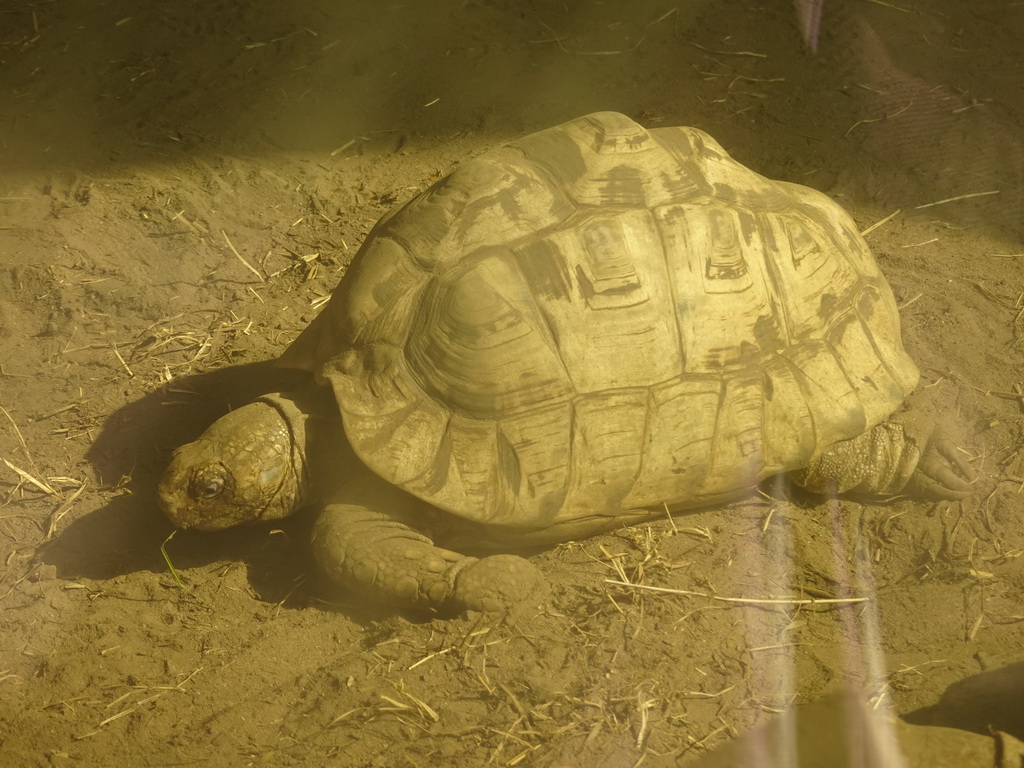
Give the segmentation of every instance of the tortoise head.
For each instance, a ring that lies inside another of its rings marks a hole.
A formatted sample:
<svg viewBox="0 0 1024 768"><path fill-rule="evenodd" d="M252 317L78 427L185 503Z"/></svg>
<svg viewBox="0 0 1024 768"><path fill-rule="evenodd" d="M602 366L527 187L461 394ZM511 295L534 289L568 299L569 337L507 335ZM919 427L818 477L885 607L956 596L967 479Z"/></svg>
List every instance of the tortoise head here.
<svg viewBox="0 0 1024 768"><path fill-rule="evenodd" d="M214 423L194 442L182 446L176 450L158 488L158 503L173 523L182 528L217 530L241 524L284 517L298 510L305 501L307 487L302 424L293 424L269 399L250 404L229 413Z"/></svg>

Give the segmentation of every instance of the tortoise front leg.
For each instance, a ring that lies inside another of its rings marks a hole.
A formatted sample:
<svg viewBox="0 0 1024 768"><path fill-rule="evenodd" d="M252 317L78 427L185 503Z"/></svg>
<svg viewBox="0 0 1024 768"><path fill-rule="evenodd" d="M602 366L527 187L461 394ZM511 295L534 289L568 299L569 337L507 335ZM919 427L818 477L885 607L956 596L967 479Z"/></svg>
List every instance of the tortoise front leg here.
<svg viewBox="0 0 1024 768"><path fill-rule="evenodd" d="M942 428L932 428L924 439L914 435L900 423L889 421L880 424L856 437L831 446L812 462L807 468L790 473L791 480L812 492L831 495L846 493L863 496L886 497L902 494L942 499L958 499L966 497L972 490L975 472Z"/></svg>
<svg viewBox="0 0 1024 768"><path fill-rule="evenodd" d="M336 503L326 506L313 528L313 550L321 568L336 583L355 592L388 602L416 608L450 608L490 611L502 610L526 599L536 588L540 578L536 568L525 559L514 555L497 555L477 559L435 546L431 539L415 530L392 514L357 505Z"/></svg>

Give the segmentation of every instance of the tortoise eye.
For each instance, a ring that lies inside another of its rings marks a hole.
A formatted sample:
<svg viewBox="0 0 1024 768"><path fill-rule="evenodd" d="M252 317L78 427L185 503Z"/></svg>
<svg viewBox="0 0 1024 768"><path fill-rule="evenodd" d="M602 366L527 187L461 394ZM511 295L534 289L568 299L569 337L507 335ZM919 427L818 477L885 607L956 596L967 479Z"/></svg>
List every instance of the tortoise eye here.
<svg viewBox="0 0 1024 768"><path fill-rule="evenodd" d="M219 494L223 489L224 483L222 478L213 478L203 489L200 495L203 498L211 498Z"/></svg>
<svg viewBox="0 0 1024 768"><path fill-rule="evenodd" d="M206 467L196 472L190 483L190 494L196 499L213 499L222 493L227 485L226 471L220 465Z"/></svg>

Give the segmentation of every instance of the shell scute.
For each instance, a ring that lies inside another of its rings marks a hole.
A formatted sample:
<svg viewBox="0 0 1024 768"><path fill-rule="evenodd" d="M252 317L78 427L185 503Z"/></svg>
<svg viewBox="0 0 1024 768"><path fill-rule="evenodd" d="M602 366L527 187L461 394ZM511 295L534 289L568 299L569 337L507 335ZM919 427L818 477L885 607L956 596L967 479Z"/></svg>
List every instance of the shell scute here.
<svg viewBox="0 0 1024 768"><path fill-rule="evenodd" d="M542 131L512 143L531 164L537 167L578 206L615 207L653 207L702 193L707 187L698 164L671 159L658 138L624 116L613 113L599 113L566 123L557 130Z"/></svg>
<svg viewBox="0 0 1024 768"><path fill-rule="evenodd" d="M552 256L568 286L563 292L535 292L534 299L578 393L595 392L617 387L640 386L677 374L680 366L680 347L672 314L665 309L672 303L661 246L645 209L635 209L613 216L581 213L566 226L547 234L542 252ZM522 268L523 273L539 273L531 258Z"/></svg>
<svg viewBox="0 0 1024 768"><path fill-rule="evenodd" d="M466 270L451 270L437 277L423 294L417 311L407 320L410 330L405 352L413 377L430 395L452 409L479 418L498 418L502 415L568 397L572 393L571 379L552 339L548 336L528 284L511 258L494 255L472 264Z"/></svg>
<svg viewBox="0 0 1024 768"><path fill-rule="evenodd" d="M722 389L722 377L715 375L693 375L674 379L652 387L642 461L637 481L632 491L625 501L626 507L647 507L665 502L671 506L696 498L706 476L718 418Z"/></svg>
<svg viewBox="0 0 1024 768"><path fill-rule="evenodd" d="M573 458L566 496L576 500L583 509L598 510L610 507L622 509L624 500L633 489L642 463L650 394L648 388L631 388L597 392L577 398L573 404L573 424L570 454Z"/></svg>
<svg viewBox="0 0 1024 768"><path fill-rule="evenodd" d="M560 509L566 496L570 466L573 407L571 402L566 401L508 417L500 422L499 428L508 447L515 454L520 481L519 495L530 500L535 505L540 523L552 521Z"/></svg>

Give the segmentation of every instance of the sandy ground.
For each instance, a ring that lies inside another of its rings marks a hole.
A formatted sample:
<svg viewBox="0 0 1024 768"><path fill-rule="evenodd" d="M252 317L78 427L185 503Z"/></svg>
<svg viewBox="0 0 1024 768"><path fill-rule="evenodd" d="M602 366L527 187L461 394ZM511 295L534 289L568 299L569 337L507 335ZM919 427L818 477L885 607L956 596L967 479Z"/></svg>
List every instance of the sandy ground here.
<svg viewBox="0 0 1024 768"><path fill-rule="evenodd" d="M441 0L420 3L53 0L0 6L0 664L0 762L5 766L623 766L684 764L789 704L851 680L900 713L931 705L954 679L1017 660L1024 645L1024 454L1023 82L1019 66L1024 4L989 0L827 1L817 54L803 44L790 3ZM513 616L467 615L445 620L398 614L331 590L312 570L306 542L309 518L217 534L179 534L165 546L188 590L177 586L160 551L172 529L154 505L154 486L172 450L230 407L279 385L266 365L307 324L376 219L485 147L599 108L620 110L648 126L691 124L710 132L740 161L769 176L816 186L844 204L863 228L887 219L867 236L901 303L906 346L922 367L922 401L953 424L980 477L976 495L962 503L868 505L766 496L533 554L551 587ZM810 605L726 602L803 595L869 601ZM698 595L647 594L606 584L621 576Z"/></svg>

